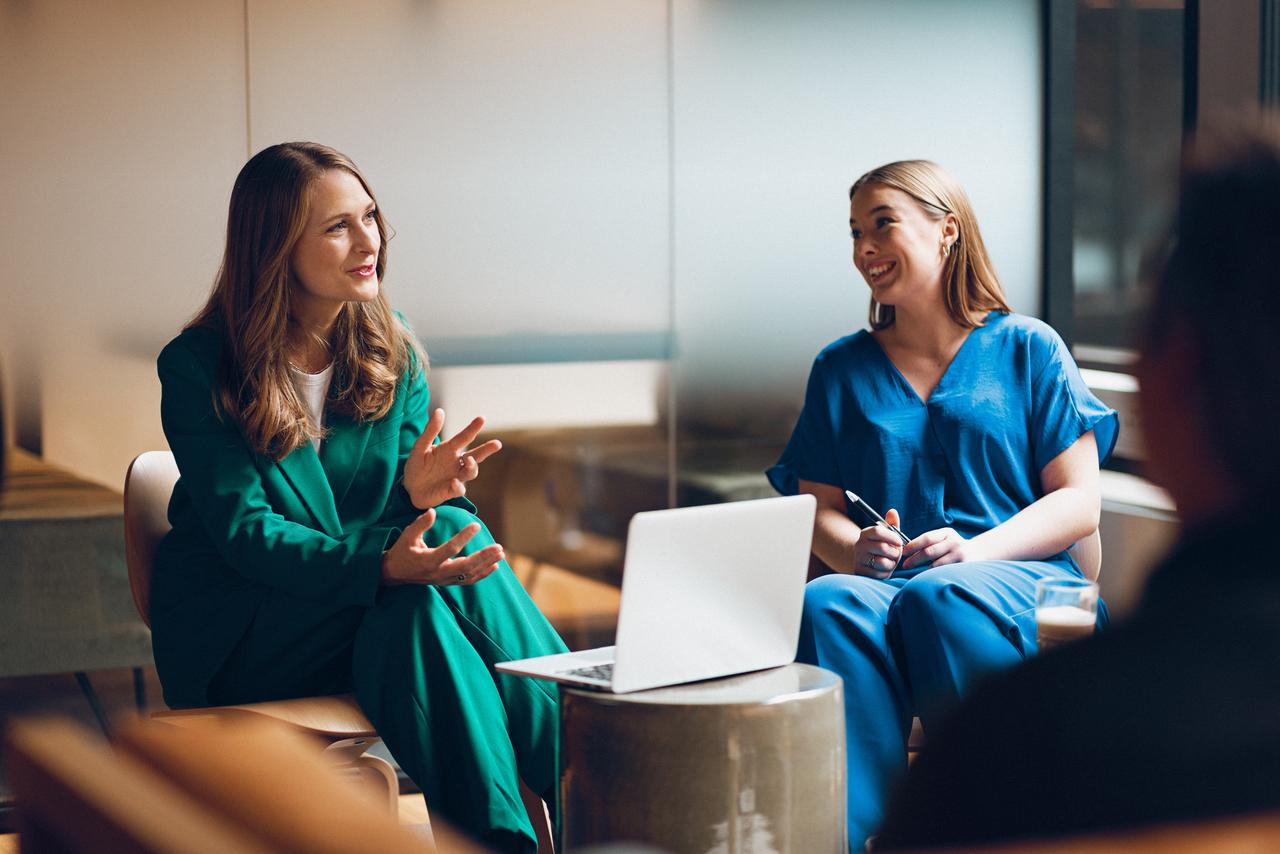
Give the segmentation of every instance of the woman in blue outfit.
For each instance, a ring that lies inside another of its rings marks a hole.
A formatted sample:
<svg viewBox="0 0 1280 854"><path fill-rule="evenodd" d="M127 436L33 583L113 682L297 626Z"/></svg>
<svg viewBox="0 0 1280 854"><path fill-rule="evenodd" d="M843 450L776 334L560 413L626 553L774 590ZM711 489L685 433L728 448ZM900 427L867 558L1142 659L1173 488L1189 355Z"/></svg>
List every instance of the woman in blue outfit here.
<svg viewBox="0 0 1280 854"><path fill-rule="evenodd" d="M819 500L813 550L834 572L808 585L798 659L838 672L845 681L850 846L857 851L879 823L889 788L904 769L911 718L918 715L927 731L982 675L1014 665L1035 652L1034 587L1037 578L1093 576L1098 572L1099 468L1117 439L1117 417L1089 392L1062 340L1046 323L1012 313L987 254L968 197L951 176L929 161L899 161L859 177L850 190L853 262L871 288L870 331L858 331L827 346L814 362L802 412L782 458L768 473L780 493L809 492ZM905 544L884 526L862 527L850 518L844 489L858 494L910 537Z"/></svg>

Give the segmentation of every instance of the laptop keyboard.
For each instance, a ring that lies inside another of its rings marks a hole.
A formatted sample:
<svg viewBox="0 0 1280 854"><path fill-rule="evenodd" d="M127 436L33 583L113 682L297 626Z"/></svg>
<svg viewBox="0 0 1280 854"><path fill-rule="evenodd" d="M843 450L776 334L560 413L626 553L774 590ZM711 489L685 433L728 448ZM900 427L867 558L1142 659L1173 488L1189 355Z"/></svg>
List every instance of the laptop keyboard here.
<svg viewBox="0 0 1280 854"><path fill-rule="evenodd" d="M599 679L607 682L612 680L614 665L613 661L608 663L572 669L560 672L559 675Z"/></svg>

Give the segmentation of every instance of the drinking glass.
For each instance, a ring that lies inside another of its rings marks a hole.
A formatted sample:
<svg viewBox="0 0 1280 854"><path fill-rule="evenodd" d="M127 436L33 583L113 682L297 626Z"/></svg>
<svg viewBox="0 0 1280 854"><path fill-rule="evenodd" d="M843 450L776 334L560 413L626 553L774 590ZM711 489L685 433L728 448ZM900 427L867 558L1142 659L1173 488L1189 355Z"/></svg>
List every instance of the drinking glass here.
<svg viewBox="0 0 1280 854"><path fill-rule="evenodd" d="M1036 585L1036 614L1038 647L1041 652L1092 634L1096 624L1099 593L1097 584L1084 579L1040 579Z"/></svg>

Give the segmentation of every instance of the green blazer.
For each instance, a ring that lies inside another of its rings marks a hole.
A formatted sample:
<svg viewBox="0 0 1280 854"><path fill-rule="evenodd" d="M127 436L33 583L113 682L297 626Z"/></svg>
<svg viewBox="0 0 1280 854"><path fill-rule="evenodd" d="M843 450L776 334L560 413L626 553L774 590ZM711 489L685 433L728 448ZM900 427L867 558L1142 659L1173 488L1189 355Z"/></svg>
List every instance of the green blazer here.
<svg viewBox="0 0 1280 854"><path fill-rule="evenodd" d="M378 421L360 423L331 412L327 414L328 435L319 453L308 443L277 463L252 451L234 420L220 417L214 390L222 352L221 334L211 328L187 329L165 347L158 359L162 423L181 475L168 508L172 528L157 550L150 593L154 656L167 703L172 707L206 705L208 684L248 628L261 601L282 591L296 598L314 621L314 607L371 606L379 588L382 553L419 512L411 503L401 481L405 458L429 418L429 392L422 371L415 361L398 384L392 409ZM474 513L475 507L461 498L449 503Z"/></svg>

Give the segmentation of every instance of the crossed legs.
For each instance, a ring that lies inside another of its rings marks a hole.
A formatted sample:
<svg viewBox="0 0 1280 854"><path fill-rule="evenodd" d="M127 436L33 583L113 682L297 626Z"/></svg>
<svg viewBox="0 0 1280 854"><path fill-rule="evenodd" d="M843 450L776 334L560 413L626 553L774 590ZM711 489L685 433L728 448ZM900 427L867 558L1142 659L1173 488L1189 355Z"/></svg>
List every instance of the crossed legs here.
<svg viewBox="0 0 1280 854"><path fill-rule="evenodd" d="M827 575L808 584L797 659L836 671L845 681L849 836L851 850L860 850L881 819L888 792L905 769L907 740L913 715L919 715L927 733L975 681L992 672L1014 665L1035 652L1034 589L1036 579L1047 576L1075 577L1077 571L1066 561L1021 562L986 561L929 568L910 576L881 580L849 575Z"/></svg>

